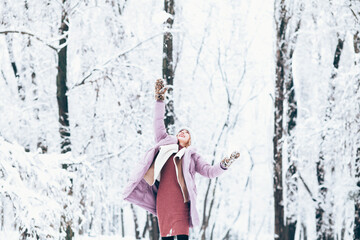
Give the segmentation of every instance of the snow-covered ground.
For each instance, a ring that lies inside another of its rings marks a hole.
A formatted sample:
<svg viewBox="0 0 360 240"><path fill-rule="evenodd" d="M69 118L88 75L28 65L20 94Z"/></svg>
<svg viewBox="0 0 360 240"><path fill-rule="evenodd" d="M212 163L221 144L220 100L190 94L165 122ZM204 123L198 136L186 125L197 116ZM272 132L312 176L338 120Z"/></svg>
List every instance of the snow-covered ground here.
<svg viewBox="0 0 360 240"><path fill-rule="evenodd" d="M136 238L132 237L124 237L124 238L120 236L78 236L80 237L75 237L75 239L73 240L136 240Z"/></svg>
<svg viewBox="0 0 360 240"><path fill-rule="evenodd" d="M74 237L74 239L72 240L134 240L137 238L131 237L123 237L118 235L116 236L108 236L102 235L104 236L82 236ZM15 231L0 231L0 239L3 240L18 240L19 238L19 233Z"/></svg>

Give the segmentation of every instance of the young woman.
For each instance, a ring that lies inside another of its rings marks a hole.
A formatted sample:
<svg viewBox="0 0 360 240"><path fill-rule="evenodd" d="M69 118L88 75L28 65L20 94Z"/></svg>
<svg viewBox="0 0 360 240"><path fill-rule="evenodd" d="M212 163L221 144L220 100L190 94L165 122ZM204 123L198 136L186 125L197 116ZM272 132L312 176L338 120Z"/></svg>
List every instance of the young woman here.
<svg viewBox="0 0 360 240"><path fill-rule="evenodd" d="M224 158L220 163L213 165L208 164L191 146L191 140L194 138L193 133L189 128L180 128L176 136L168 135L164 124L165 105L164 98L166 90L162 79L157 79L155 87L155 115L154 120L155 146L148 150L140 166L132 177L124 192L124 199L145 209L158 217L160 233L162 239L173 239L176 235L178 240L188 239L189 233L189 228L199 224L199 217L197 212L196 201L197 192L195 181L195 173L198 173L205 177L212 178L217 177L227 170L234 160L236 160L241 154L237 152L233 152L229 158Z"/></svg>

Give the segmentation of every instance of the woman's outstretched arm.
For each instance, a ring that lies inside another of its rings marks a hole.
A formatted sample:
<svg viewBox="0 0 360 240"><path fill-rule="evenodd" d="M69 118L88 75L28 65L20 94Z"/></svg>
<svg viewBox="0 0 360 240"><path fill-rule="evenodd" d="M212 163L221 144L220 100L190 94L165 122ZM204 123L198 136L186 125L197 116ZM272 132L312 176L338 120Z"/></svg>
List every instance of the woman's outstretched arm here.
<svg viewBox="0 0 360 240"><path fill-rule="evenodd" d="M222 174L225 170L227 170L230 166L236 159L240 157L240 153L236 152L233 152L230 157L231 158L225 158L220 162L213 165L210 164L205 161L199 154L195 154L195 171L204 176L209 178L213 178L218 176Z"/></svg>
<svg viewBox="0 0 360 240"><path fill-rule="evenodd" d="M155 100L156 98L155 107L154 120L154 124L155 142L157 143L168 136L165 126L164 121L165 109L165 105L164 98L167 88L164 88L164 83L162 79L158 79L156 82L155 87Z"/></svg>

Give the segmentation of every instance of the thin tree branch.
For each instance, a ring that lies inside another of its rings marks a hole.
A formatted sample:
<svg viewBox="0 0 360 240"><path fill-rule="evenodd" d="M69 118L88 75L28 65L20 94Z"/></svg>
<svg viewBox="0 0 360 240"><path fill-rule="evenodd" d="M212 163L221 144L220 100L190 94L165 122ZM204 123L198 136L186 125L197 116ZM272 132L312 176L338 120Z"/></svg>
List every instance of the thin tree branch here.
<svg viewBox="0 0 360 240"><path fill-rule="evenodd" d="M314 198L312 193L310 189L302 177L298 169L297 173L299 177L299 178L302 182L305 188L309 194L311 198L315 203L318 202L316 198Z"/></svg>
<svg viewBox="0 0 360 240"><path fill-rule="evenodd" d="M5 31L0 31L0 34L2 34L17 33L30 36L45 44L47 46L56 51L57 51L61 49L60 47L58 48L44 41L44 40L37 36L32 33L24 31L16 30L3 30Z"/></svg>
<svg viewBox="0 0 360 240"><path fill-rule="evenodd" d="M357 22L359 21L358 16L357 18L356 14L350 6L350 9L354 17L356 18Z"/></svg>
<svg viewBox="0 0 360 240"><path fill-rule="evenodd" d="M95 155L95 157L102 157L102 159L95 161L91 163L92 165L97 164L115 157L118 157L130 147L139 140L137 139L139 138L135 138L135 140L133 141L118 152L111 153L107 154Z"/></svg>
<svg viewBox="0 0 360 240"><path fill-rule="evenodd" d="M84 77L81 81L82 82L77 83L69 89L71 90L78 86L85 84L85 81L90 77L91 77L94 72L98 71L102 71L102 70L106 65L120 57L125 55L135 49L139 47L143 44L161 35L161 37L163 33L161 32L162 33L158 33L140 42L126 50L122 50L122 51L115 55L115 57L111 58L102 64L100 65L102 66L101 68L97 67L92 69L89 74Z"/></svg>

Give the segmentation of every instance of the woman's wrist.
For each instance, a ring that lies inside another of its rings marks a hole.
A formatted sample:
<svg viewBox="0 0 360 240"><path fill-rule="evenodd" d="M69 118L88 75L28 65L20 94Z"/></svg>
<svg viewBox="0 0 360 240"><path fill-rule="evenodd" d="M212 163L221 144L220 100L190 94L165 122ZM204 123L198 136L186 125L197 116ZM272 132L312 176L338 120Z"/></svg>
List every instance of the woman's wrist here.
<svg viewBox="0 0 360 240"><path fill-rule="evenodd" d="M164 101L164 95L158 94L156 94L155 97L156 101Z"/></svg>
<svg viewBox="0 0 360 240"><path fill-rule="evenodd" d="M228 168L228 166L227 168L225 164L222 160L220 163L220 167L224 170L227 170Z"/></svg>

